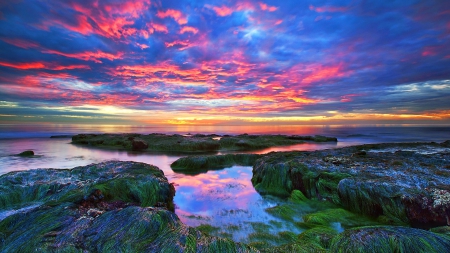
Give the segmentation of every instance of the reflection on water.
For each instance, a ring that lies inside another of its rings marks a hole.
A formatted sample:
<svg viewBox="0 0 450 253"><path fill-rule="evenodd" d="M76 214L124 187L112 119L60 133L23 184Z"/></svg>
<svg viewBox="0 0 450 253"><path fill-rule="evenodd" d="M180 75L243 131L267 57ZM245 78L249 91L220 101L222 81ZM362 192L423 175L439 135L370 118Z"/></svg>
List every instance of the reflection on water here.
<svg viewBox="0 0 450 253"><path fill-rule="evenodd" d="M233 226L236 228L233 234L233 239L237 241L244 241L249 234L254 232L252 223L262 222L267 223L273 222L280 223L282 221L263 210L280 204L284 201L276 198L264 198L255 191L251 182L252 172L252 167L234 166L233 167L218 171L210 171L204 174L193 176L187 176L174 180L177 186L177 192L175 197L176 209L176 213L185 224L192 226L197 226L203 224L208 224L221 229L216 233L229 233L229 227ZM282 226L271 228L275 233L286 230L288 226L290 231L300 233L301 231L293 226L283 222Z"/></svg>

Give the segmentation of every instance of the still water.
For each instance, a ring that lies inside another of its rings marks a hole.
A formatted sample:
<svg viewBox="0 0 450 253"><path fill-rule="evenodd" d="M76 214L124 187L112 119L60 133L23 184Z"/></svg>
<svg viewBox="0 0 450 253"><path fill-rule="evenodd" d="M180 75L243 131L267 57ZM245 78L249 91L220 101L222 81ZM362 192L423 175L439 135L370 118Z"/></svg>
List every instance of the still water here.
<svg viewBox="0 0 450 253"><path fill-rule="evenodd" d="M292 224L300 219L294 220L290 223L279 219L266 212L265 209L286 203L281 199L268 196L263 197L256 192L251 183L252 167L236 166L220 170L213 170L197 175L186 175L173 172L170 167L171 163L181 157L180 155L105 150L72 145L70 138L48 138L53 135L68 135L80 133L121 133L130 132L147 134L155 132L173 134L201 133L236 134L244 133L255 134L287 134L310 135L319 134L338 138L339 142L319 144L311 143L282 147L275 147L251 152L261 154L274 151L313 150L326 149L368 143L393 142L432 141L440 142L450 138L450 127L420 127L416 126L396 127L374 126L370 127L352 126L281 126L247 127L226 126L214 127L206 126L163 127L95 126L54 125L46 126L32 126L0 125L0 175L12 171L42 168L71 168L111 160L144 162L159 167L164 173L170 182L175 183L176 193L174 200L177 214L184 223L191 226L206 224L221 228L214 232L218 235L225 234L237 241L246 242L249 234L253 233L255 224L261 223L268 224L267 229L274 233L287 230L296 233L302 231ZM25 150L33 150L38 157L28 158L12 156ZM306 213L312 210L303 209L298 212ZM336 229L341 230L338 223Z"/></svg>

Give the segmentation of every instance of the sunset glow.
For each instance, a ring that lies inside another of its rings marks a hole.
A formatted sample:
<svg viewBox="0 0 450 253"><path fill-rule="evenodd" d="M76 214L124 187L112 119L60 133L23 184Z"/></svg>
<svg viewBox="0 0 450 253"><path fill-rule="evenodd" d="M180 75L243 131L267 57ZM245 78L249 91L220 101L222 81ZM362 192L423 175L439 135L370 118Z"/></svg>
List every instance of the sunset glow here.
<svg viewBox="0 0 450 253"><path fill-rule="evenodd" d="M342 0L324 1L253 1L171 1L149 0L121 1L35 1L7 1L0 4L0 123L66 123L188 125L314 124L360 124L373 123L450 124L450 1L376 1L369 3Z"/></svg>

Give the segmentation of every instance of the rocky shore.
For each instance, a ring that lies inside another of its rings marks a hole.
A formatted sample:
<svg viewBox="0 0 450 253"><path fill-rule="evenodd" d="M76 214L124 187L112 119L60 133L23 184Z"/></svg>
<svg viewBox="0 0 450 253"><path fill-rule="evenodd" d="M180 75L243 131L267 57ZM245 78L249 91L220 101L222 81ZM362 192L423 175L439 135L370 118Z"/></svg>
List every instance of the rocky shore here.
<svg viewBox="0 0 450 253"><path fill-rule="evenodd" d="M297 220L294 225L306 229L300 234L285 232L272 236L261 223L253 236L260 241L248 245L209 235L204 229L188 227L182 223L174 212L173 196L176 190L167 180L161 170L154 166L135 162L107 162L66 170L44 169L8 173L0 177L0 210L12 210L5 218L0 215L0 252L28 252L32 251L53 252L446 252L450 251L450 140L443 143L405 143L373 144L326 150L305 152L275 152L264 155L245 154L210 156L190 156L179 159L172 164L172 169L188 174L229 167L236 164L253 167L252 184L261 195L273 195L287 199L287 204L265 209L269 213L284 220ZM306 215L296 211L302 206L308 206L312 211ZM337 231L334 226L338 222L342 227L344 232ZM91 143L95 137L77 138ZM273 247L269 240L284 242Z"/></svg>

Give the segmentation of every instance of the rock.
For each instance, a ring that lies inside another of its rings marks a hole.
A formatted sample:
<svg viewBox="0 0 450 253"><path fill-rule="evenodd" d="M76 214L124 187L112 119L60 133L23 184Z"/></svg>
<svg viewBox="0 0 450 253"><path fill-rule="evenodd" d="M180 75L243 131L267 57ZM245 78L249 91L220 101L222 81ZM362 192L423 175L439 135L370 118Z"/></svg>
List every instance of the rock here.
<svg viewBox="0 0 450 253"><path fill-rule="evenodd" d="M24 151L16 155L19 156L25 157L34 156L34 151L30 150L26 150L28 151Z"/></svg>
<svg viewBox="0 0 450 253"><path fill-rule="evenodd" d="M441 144L431 143L402 143L398 144L374 144L328 150L308 152L290 152L269 154L256 161L253 170L252 182L256 190L262 194L270 194L284 197L288 197L293 190L299 190L309 199L327 200L344 207L351 211L376 217L385 216L395 224L407 224L421 228L428 228L449 225L450 216L450 173L446 167L449 161L447 157L450 150L443 149Z"/></svg>
<svg viewBox="0 0 450 253"><path fill-rule="evenodd" d="M0 176L0 209L30 202L40 202L56 204L64 202L79 203L84 201L95 203L94 198L108 202L113 201L121 201L129 203L136 203L142 206L153 206L158 202L166 203L169 207L173 208L173 187L169 184L162 171L156 167L144 163L112 161L80 167L69 170L65 169L38 169L26 171L13 172Z"/></svg>
<svg viewBox="0 0 450 253"><path fill-rule="evenodd" d="M45 206L27 213L14 215L0 222L1 228L7 235L0 247L0 252L145 252L257 252L247 246L230 240L207 236L196 229L184 225L174 213L163 208L155 208L132 206L90 215L86 212L81 212L68 202L54 207ZM95 210L89 210L91 214Z"/></svg>
<svg viewBox="0 0 450 253"><path fill-rule="evenodd" d="M132 142L132 149L136 151L137 151L141 150L146 149L148 148L148 144L144 140L138 139L133 139Z"/></svg>
<svg viewBox="0 0 450 253"><path fill-rule="evenodd" d="M226 155L197 156L189 156L181 158L177 160L171 164L171 168L175 171L180 172L185 172L190 174L194 173L198 173L205 172L211 169L221 169L235 165L248 166L252 166L258 158L262 157L261 155L253 154L228 154Z"/></svg>
<svg viewBox="0 0 450 253"><path fill-rule="evenodd" d="M374 226L376 227L364 227L347 230L337 236L331 241L330 252L414 252L424 252L431 253L450 252L450 238L443 235L436 234L425 230L403 227Z"/></svg>
<svg viewBox="0 0 450 253"><path fill-rule="evenodd" d="M50 138L71 138L74 136L72 135L52 135L54 136L50 136Z"/></svg>

